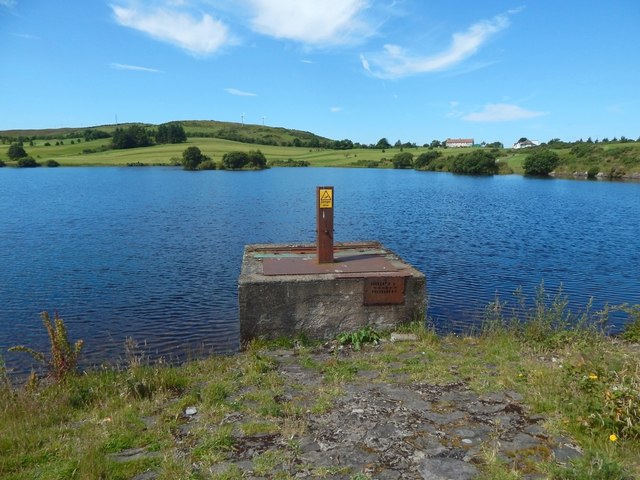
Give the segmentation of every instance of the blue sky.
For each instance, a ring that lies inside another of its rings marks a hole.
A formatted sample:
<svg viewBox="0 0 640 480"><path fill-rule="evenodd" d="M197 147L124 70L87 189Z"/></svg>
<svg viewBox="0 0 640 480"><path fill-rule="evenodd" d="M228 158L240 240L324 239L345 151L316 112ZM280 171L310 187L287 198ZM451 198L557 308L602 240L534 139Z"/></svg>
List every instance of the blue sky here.
<svg viewBox="0 0 640 480"><path fill-rule="evenodd" d="M160 123L173 120L206 119L245 122L306 130L331 138L372 144L382 137L421 144L450 137L511 144L521 137L545 141L555 137L570 141L582 138L640 137L640 2L636 0L532 0L522 3L498 0L431 1L427 0L64 0L0 0L0 129L78 127L129 122Z"/></svg>

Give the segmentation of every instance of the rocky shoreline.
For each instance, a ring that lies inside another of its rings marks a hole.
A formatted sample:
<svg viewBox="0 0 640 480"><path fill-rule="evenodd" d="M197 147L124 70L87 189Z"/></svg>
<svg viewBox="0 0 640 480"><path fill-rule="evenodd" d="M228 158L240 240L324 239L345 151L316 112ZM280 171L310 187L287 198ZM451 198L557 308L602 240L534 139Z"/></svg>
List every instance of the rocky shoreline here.
<svg viewBox="0 0 640 480"><path fill-rule="evenodd" d="M295 422L284 418L276 431L248 433L247 425L258 420L250 414L236 412L228 413L217 427L226 426L233 438L233 446L219 462L198 464L193 467L207 478L284 478L381 479L470 480L482 474L484 465L491 460L509 464L525 479L545 478L536 467L540 462L565 463L580 456L580 450L570 439L551 434L545 429L543 417L529 413L520 394L510 390L478 394L471 390L466 379L444 384L414 383L406 373L383 376L376 370L360 370L348 381L341 384L338 392L324 409L317 411L317 386L323 383L322 373L312 367L336 358L335 346L324 347L302 357L294 350L268 351L264 353L286 385L285 390L276 400L297 412ZM195 407L184 411L182 425L175 433L176 455L189 458L198 444L197 434L208 426ZM404 353L388 362L390 371L420 357L420 351ZM157 472L149 471L137 476L135 480L157 479ZM133 455L138 458L145 452L121 452L123 462ZM352 358L363 354L345 350L338 353ZM253 393L246 390L237 394L245 399Z"/></svg>

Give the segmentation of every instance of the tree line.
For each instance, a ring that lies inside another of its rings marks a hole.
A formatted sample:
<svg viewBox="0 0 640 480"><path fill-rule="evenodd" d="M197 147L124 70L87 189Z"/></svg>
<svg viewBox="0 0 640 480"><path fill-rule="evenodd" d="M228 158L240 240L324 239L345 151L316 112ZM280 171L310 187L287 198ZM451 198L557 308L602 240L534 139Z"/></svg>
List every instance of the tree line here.
<svg viewBox="0 0 640 480"><path fill-rule="evenodd" d="M201 152L199 148L195 146L191 146L183 151L182 158L180 162L185 170L214 170L218 168L228 170L261 170L267 168L267 160L263 153L259 150L246 152L242 151L234 151L225 153L220 164L216 164L211 158Z"/></svg>

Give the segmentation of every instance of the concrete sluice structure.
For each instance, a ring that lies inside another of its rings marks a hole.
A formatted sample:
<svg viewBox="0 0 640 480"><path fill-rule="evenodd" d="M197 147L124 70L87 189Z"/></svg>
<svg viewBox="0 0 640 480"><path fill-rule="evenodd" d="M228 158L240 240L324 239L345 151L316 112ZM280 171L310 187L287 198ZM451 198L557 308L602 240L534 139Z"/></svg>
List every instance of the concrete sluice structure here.
<svg viewBox="0 0 640 480"><path fill-rule="evenodd" d="M255 338L272 339L302 335L312 339L332 339L339 333L352 332L368 326L378 330L391 329L397 325L422 318L426 310L426 280L423 274L377 242L331 243L333 258L329 263L320 263L317 246L312 244L294 245L275 244L249 245L245 247L239 284L240 339L244 342Z"/></svg>

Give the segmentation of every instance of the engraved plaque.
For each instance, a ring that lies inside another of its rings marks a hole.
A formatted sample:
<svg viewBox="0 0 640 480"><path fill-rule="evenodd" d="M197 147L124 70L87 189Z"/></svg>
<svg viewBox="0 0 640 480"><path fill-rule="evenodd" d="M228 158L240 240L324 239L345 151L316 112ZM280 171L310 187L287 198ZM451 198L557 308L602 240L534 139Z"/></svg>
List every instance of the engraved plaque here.
<svg viewBox="0 0 640 480"><path fill-rule="evenodd" d="M394 277L388 276L386 277L369 277L364 279L364 305L391 305L404 303L405 283L405 277Z"/></svg>

